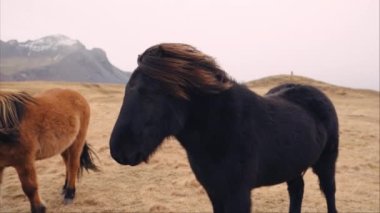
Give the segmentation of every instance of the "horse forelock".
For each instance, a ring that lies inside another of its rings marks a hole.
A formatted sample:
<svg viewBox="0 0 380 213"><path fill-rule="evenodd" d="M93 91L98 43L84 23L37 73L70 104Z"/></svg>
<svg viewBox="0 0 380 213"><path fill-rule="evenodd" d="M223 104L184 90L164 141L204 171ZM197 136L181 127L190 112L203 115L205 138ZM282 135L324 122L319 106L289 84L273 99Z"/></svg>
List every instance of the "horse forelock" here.
<svg viewBox="0 0 380 213"><path fill-rule="evenodd" d="M209 93L218 93L228 89L232 86L233 82L223 70L219 66L214 59L191 46L186 44L170 43L166 43L162 44L156 45L146 50L143 54L138 57L139 70L149 76L164 83L171 93L178 97L189 100L190 98L187 90L194 88L202 92Z"/></svg>
<svg viewBox="0 0 380 213"><path fill-rule="evenodd" d="M2 134L2 138L4 138L8 135L18 135L19 126L23 116L25 108L25 105L31 102L35 102L34 98L28 94L24 92L10 93L12 92L0 92L0 134Z"/></svg>

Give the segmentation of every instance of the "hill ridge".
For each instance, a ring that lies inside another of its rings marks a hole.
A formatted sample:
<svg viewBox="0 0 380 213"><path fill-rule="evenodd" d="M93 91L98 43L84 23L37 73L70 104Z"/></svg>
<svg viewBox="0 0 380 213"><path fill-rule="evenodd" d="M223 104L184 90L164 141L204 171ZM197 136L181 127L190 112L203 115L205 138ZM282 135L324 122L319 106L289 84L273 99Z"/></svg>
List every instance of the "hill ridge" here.
<svg viewBox="0 0 380 213"><path fill-rule="evenodd" d="M352 88L333 84L318 80L308 77L297 75L278 74L280 75L273 75L261 78L246 82L245 84L250 88L267 87L273 87L282 84L287 83L304 84L314 86L326 91L331 91L333 90L338 93L345 93L348 91L355 91L366 92L375 94L380 95L379 91L372 90L370 89Z"/></svg>

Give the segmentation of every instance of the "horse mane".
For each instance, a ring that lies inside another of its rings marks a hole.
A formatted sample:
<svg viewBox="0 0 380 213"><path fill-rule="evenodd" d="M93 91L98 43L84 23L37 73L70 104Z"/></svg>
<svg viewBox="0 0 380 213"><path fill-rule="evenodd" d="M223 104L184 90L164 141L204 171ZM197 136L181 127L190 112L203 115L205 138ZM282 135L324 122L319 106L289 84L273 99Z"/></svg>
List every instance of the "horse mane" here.
<svg viewBox="0 0 380 213"><path fill-rule="evenodd" d="M0 143L3 142L17 141L19 134L19 126L24 114L25 110L25 105L29 103L36 103L34 98L30 95L24 92L16 92L16 93L0 91Z"/></svg>
<svg viewBox="0 0 380 213"><path fill-rule="evenodd" d="M217 94L230 88L235 82L228 76L226 72L222 70L213 58L203 53L190 45L178 43L163 43L151 47L138 57L138 63L139 67L135 70L139 70L150 77L163 83L172 95L188 100L191 98L189 93L191 89L208 94Z"/></svg>

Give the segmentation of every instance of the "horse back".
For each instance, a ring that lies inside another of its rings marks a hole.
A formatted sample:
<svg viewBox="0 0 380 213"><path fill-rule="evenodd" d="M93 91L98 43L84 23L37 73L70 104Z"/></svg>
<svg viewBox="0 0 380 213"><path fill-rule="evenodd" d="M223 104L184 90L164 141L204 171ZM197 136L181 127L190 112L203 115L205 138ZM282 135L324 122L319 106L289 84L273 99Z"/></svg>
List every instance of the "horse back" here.
<svg viewBox="0 0 380 213"><path fill-rule="evenodd" d="M314 87L305 85L297 84L283 84L273 88L267 92L266 97L278 97L284 99L301 107L308 112L314 118L316 122L321 124L324 128L326 132L327 136L327 143L325 149L330 151L337 152L338 147L339 129L337 114L334 106L330 99L322 92L318 89Z"/></svg>
<svg viewBox="0 0 380 213"><path fill-rule="evenodd" d="M76 91L68 89L55 88L53 89L47 90L43 92L36 95L35 94L35 98L43 100L47 102L56 103L58 104L61 103L65 105L70 105L76 107L85 108L89 108L88 103L84 97L79 93Z"/></svg>
<svg viewBox="0 0 380 213"><path fill-rule="evenodd" d="M65 89L55 88L43 92L34 96L37 104L31 105L27 105L27 110L32 113L28 113L35 118L38 115L44 117L48 120L58 116L57 119L63 119L63 114L66 117L76 117L82 121L89 120L90 109L89 105L85 98L79 93L73 90Z"/></svg>

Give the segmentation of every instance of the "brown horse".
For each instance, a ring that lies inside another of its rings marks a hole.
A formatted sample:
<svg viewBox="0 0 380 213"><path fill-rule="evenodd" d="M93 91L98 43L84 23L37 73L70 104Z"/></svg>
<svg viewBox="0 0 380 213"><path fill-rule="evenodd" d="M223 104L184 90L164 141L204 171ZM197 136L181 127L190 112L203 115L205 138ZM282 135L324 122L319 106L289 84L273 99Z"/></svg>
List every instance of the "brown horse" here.
<svg viewBox="0 0 380 213"><path fill-rule="evenodd" d="M4 168L10 166L15 167L22 185L22 189L30 201L32 212L45 212L46 209L38 193L38 186L35 167L35 160L44 159L59 154L62 156L66 167L66 180L63 188L64 200L65 203L71 203L75 196L75 185L76 179L83 170L98 170L96 166L93 162L92 156L93 152L87 144L85 140L90 118L90 108L85 98L75 91L59 89L52 89L33 97L24 92L18 93L0 92L0 186Z"/></svg>

